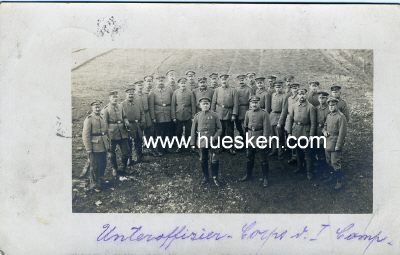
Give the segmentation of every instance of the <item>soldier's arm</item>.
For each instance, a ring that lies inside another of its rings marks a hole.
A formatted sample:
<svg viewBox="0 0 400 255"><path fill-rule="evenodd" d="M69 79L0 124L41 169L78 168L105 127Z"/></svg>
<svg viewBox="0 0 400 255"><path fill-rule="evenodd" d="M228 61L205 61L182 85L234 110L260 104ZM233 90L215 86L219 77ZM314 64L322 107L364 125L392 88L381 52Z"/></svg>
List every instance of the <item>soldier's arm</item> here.
<svg viewBox="0 0 400 255"><path fill-rule="evenodd" d="M190 145L193 146L195 145L196 138L196 134L198 121L198 119L196 115L193 120L192 126L191 128Z"/></svg>
<svg viewBox="0 0 400 255"><path fill-rule="evenodd" d="M152 91L149 95L149 106L150 116L152 120L155 120L155 108L154 110L155 106L154 108L155 101L154 94Z"/></svg>
<svg viewBox="0 0 400 255"><path fill-rule="evenodd" d="M88 116L84 121L83 129L82 133L82 137L83 143L87 152L90 153L92 152L93 147L91 141L91 122Z"/></svg>
<svg viewBox="0 0 400 255"><path fill-rule="evenodd" d="M246 133L248 130L248 124L249 120L248 113L250 111L246 111L245 116L244 123L243 123L245 131Z"/></svg>
<svg viewBox="0 0 400 255"><path fill-rule="evenodd" d="M271 113L272 109L271 107L272 95L271 93L266 93L265 96L265 107L264 109L269 113Z"/></svg>
<svg viewBox="0 0 400 255"><path fill-rule="evenodd" d="M268 139L271 135L272 137L272 128L270 120L270 117L268 112L265 112L265 117L264 122L266 130L265 129L266 135L265 135Z"/></svg>
<svg viewBox="0 0 400 255"><path fill-rule="evenodd" d="M222 125L220 119L219 120L218 116L216 116L216 132L213 138L214 139L216 139L221 136L222 132Z"/></svg>
<svg viewBox="0 0 400 255"><path fill-rule="evenodd" d="M172 96L171 103L171 115L172 119L176 119L176 91L175 91Z"/></svg>
<svg viewBox="0 0 400 255"><path fill-rule="evenodd" d="M335 146L335 150L342 150L344 143L345 137L347 133L347 121L345 118L345 116L342 116L339 120L339 132L337 141Z"/></svg>
<svg viewBox="0 0 400 255"><path fill-rule="evenodd" d="M139 104L140 118L140 123L143 125L145 122L145 116L144 109L142 105L143 104Z"/></svg>
<svg viewBox="0 0 400 255"><path fill-rule="evenodd" d="M310 111L310 120L311 124L310 131L310 136L315 136L316 134L317 121L317 117L316 108L313 106L311 106Z"/></svg>
<svg viewBox="0 0 400 255"><path fill-rule="evenodd" d="M193 120L195 113L196 115L196 102L195 97L193 92L191 92L190 94L191 96L190 95L191 102L191 106L192 118Z"/></svg>
<svg viewBox="0 0 400 255"><path fill-rule="evenodd" d="M211 106L211 111L215 111L216 110L216 106L218 94L217 91L218 91L217 88L214 92L212 99Z"/></svg>
<svg viewBox="0 0 400 255"><path fill-rule="evenodd" d="M233 112L232 114L237 116L238 115L239 105L238 94L236 90L234 88L233 91Z"/></svg>
<svg viewBox="0 0 400 255"><path fill-rule="evenodd" d="M288 122L288 126L287 128L288 134L292 134L292 130L294 119L294 110L295 106L294 108L293 104L289 112L288 118L289 118Z"/></svg>
<svg viewBox="0 0 400 255"><path fill-rule="evenodd" d="M284 126L288 112L288 97L287 99L286 95L282 101L282 108L279 120L278 122L280 126Z"/></svg>
<svg viewBox="0 0 400 255"><path fill-rule="evenodd" d="M349 108L347 104L347 102L344 107L343 114L345 115L346 119L347 122L351 121L350 120Z"/></svg>
<svg viewBox="0 0 400 255"><path fill-rule="evenodd" d="M122 118L125 124L126 125L128 126L130 124L128 118L127 120L127 116L126 113L122 104L120 104L121 109L122 113Z"/></svg>

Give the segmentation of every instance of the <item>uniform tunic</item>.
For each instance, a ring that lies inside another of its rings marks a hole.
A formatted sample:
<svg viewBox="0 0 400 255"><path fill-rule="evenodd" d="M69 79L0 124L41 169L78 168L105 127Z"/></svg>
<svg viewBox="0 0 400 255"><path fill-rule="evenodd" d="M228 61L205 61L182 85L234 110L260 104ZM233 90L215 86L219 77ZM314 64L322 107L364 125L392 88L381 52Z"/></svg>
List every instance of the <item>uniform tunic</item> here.
<svg viewBox="0 0 400 255"><path fill-rule="evenodd" d="M317 128L316 135L319 136L323 136L323 134L322 130L323 130L327 115L330 113L329 109L327 104L323 105L318 105L320 106L316 107L317 119Z"/></svg>
<svg viewBox="0 0 400 255"><path fill-rule="evenodd" d="M287 114L287 98L285 94L281 93L273 93L271 97L271 109L270 118L271 126L275 126L279 124L283 126L285 122Z"/></svg>
<svg viewBox="0 0 400 255"><path fill-rule="evenodd" d="M317 92L311 92L311 91L307 93L307 98L306 96L307 101L313 105L315 107L316 107L320 104L318 99L319 95Z"/></svg>
<svg viewBox="0 0 400 255"><path fill-rule="evenodd" d="M171 103L171 111L172 119L176 119L180 121L186 121L192 119L196 111L196 105L193 93L188 89L182 90L183 89L178 89L173 93Z"/></svg>
<svg viewBox="0 0 400 255"><path fill-rule="evenodd" d="M92 113L84 120L82 136L83 141L85 148L87 152L106 152L109 148L109 144L107 132L108 132L108 128L107 124L105 120L101 115L97 115Z"/></svg>
<svg viewBox="0 0 400 255"><path fill-rule="evenodd" d="M152 121L150 115L149 108L148 93L144 93L140 94L135 94L134 98L136 99L134 100L140 100L141 102L141 106L142 108L144 113L145 123L144 127L147 128L152 126Z"/></svg>
<svg viewBox="0 0 400 255"><path fill-rule="evenodd" d="M289 126L288 133L289 133L298 138L301 136L314 136L316 132L316 112L315 107L306 101L302 103L298 102L294 104L289 115Z"/></svg>
<svg viewBox="0 0 400 255"><path fill-rule="evenodd" d="M115 140L128 139L129 136L124 123L127 120L126 115L121 104L111 105L113 104L108 104L102 111L102 116L103 114L104 118L108 125L108 131L109 137L111 140Z"/></svg>
<svg viewBox="0 0 400 255"><path fill-rule="evenodd" d="M200 99L206 97L210 99L211 102L214 94L214 89L210 88L207 88L203 90L199 88L198 88L193 91L197 108L197 112L201 111L199 103Z"/></svg>
<svg viewBox="0 0 400 255"><path fill-rule="evenodd" d="M349 121L350 118L349 109L346 102L342 99L340 97L338 104L337 102L337 106L340 112L341 111L345 116L347 121Z"/></svg>
<svg viewBox="0 0 400 255"><path fill-rule="evenodd" d="M244 85L240 86L236 89L237 91L239 107L238 108L238 117L237 115L238 120L244 120L246 112L249 108L249 99L252 94L252 90L247 85L243 84Z"/></svg>
<svg viewBox="0 0 400 255"><path fill-rule="evenodd" d="M265 109L266 103L265 104L266 100L267 93L268 93L266 89L257 89L255 93L255 95L259 97L260 99L260 107L261 109Z"/></svg>
<svg viewBox="0 0 400 255"><path fill-rule="evenodd" d="M212 101L211 107L212 111L214 111L217 113L220 120L230 120L233 114L234 115L238 115L238 96L235 89L228 87L220 87L215 90Z"/></svg>
<svg viewBox="0 0 400 255"><path fill-rule="evenodd" d="M198 83L193 80L192 81L188 81L189 86L190 90L194 91L194 90L198 88Z"/></svg>
<svg viewBox="0 0 400 255"><path fill-rule="evenodd" d="M166 84L166 87L171 89L173 92L178 89L178 87L175 81L171 82L170 82Z"/></svg>
<svg viewBox="0 0 400 255"><path fill-rule="evenodd" d="M215 112L209 111L201 111L194 116L191 132L191 144L192 146L196 144L201 148L206 148L206 142L204 138L197 142L198 137L204 136L208 138L207 141L208 147L210 147L211 139L217 139L221 135L222 131L222 126L219 117ZM216 145L215 141L212 145Z"/></svg>
<svg viewBox="0 0 400 255"><path fill-rule="evenodd" d="M347 131L347 122L345 117L344 114L339 111L335 111L337 112L332 112L327 115L325 124L324 125L324 130L328 133L328 137L326 139L326 151L330 152L336 150L336 147L338 150L342 150L344 144L345 138Z"/></svg>
<svg viewBox="0 0 400 255"><path fill-rule="evenodd" d="M259 108L260 109L254 110L254 109L246 111L244 122L244 126L248 133L249 137L254 137L253 140L254 141L260 136L264 136L268 138L272 134L269 114L264 110Z"/></svg>
<svg viewBox="0 0 400 255"><path fill-rule="evenodd" d="M287 104L288 114L290 113L293 106L298 100L297 93L293 95L291 94L287 99ZM285 130L288 131L289 129L289 116L287 116L285 123Z"/></svg>
<svg viewBox="0 0 400 255"><path fill-rule="evenodd" d="M145 123L145 119L144 112L142 106L142 102L140 98L137 97L130 101L128 99L124 100L121 104L124 111L129 122L129 127L132 134L133 134L140 128L139 124L140 125Z"/></svg>
<svg viewBox="0 0 400 255"><path fill-rule="evenodd" d="M156 120L157 123L171 122L171 106L172 90L168 88L156 88L152 90L152 91L149 95L149 104L150 114L151 118Z"/></svg>

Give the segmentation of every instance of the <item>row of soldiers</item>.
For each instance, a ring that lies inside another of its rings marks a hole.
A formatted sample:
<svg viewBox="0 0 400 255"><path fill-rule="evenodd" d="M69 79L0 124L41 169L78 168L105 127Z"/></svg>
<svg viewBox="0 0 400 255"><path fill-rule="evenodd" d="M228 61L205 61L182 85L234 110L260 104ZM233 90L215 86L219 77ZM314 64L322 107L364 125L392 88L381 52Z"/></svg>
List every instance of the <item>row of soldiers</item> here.
<svg viewBox="0 0 400 255"><path fill-rule="evenodd" d="M195 71L187 71L186 76L177 80L175 71L171 70L164 75L145 76L143 80L130 85L126 90L126 99L120 104L118 91L110 91L109 96L110 102L101 110L101 102L97 100L91 103L92 113L84 120L83 141L88 154L88 163L84 170L91 166L90 177L91 187L99 192L106 165L106 152L109 152L113 176L124 175L127 167L143 160L142 139L144 134L147 138L153 137L170 138L174 136L190 138L194 146L197 134L212 137L221 137L230 136L233 141L235 125L240 136L244 137L246 131L251 136L266 136L275 135L279 137L280 144L270 149L262 150L263 187L268 187L268 157L277 154L279 160L283 160L283 151L285 138L292 133L295 137L304 136L326 135L328 141L335 143L333 151L327 147L326 151L308 148L292 150L290 163L297 162L296 172L306 171L308 180L313 178L313 160L318 160L321 169L332 169L323 172L329 173L327 179L336 179L335 189L341 188L341 152L344 141L349 114L347 105L340 95L341 86L332 85L328 106L328 93L319 90L320 82L314 81L309 83L309 91L294 82L294 76L285 77L285 81L278 81L276 76L257 77L254 72L236 76L238 84L235 88L229 84L230 75L213 73L207 78L202 76L195 82ZM208 165L211 160L212 179L215 185L220 186L218 175L219 164L218 155L221 150L213 150L197 143L204 177L202 183L209 183ZM240 180L246 181L251 179L255 155L257 148L247 148L246 176ZM160 145L149 152L154 156L160 156L169 151ZM122 155L122 168L119 172L116 154L116 147L119 147ZM339 123L327 123L327 116L337 114ZM132 150L136 150L137 160L132 160ZM235 155L236 151L234 147L228 150L230 154ZM335 105L336 111L330 111L330 105Z"/></svg>

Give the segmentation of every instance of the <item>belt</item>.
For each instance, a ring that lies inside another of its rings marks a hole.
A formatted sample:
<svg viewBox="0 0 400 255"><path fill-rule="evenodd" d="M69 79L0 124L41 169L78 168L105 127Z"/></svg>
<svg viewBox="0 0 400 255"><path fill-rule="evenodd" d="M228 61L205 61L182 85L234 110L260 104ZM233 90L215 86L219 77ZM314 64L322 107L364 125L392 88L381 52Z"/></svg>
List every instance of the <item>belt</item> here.
<svg viewBox="0 0 400 255"><path fill-rule="evenodd" d="M120 124L123 122L121 121L110 121L109 124Z"/></svg>
<svg viewBox="0 0 400 255"><path fill-rule="evenodd" d="M249 104L241 104L238 106L249 106Z"/></svg>
<svg viewBox="0 0 400 255"><path fill-rule="evenodd" d="M306 124L299 122L295 122L296 125L307 126L311 124Z"/></svg>
<svg viewBox="0 0 400 255"><path fill-rule="evenodd" d="M162 105L157 104L157 106L159 106L166 107L171 105L169 104L160 104Z"/></svg>
<svg viewBox="0 0 400 255"><path fill-rule="evenodd" d="M232 106L228 106L221 104L223 105L219 104L216 104L219 106L223 108L229 108L227 109L232 108L234 108Z"/></svg>
<svg viewBox="0 0 400 255"><path fill-rule="evenodd" d="M277 112L279 111L272 111L272 113L275 113L280 114L281 112L282 111Z"/></svg>
<svg viewBox="0 0 400 255"><path fill-rule="evenodd" d="M100 133L93 133L92 136L103 136L107 134L104 132Z"/></svg>
<svg viewBox="0 0 400 255"><path fill-rule="evenodd" d="M262 128L258 128L253 127L249 128L249 129L254 132L257 131L261 131L264 129Z"/></svg>
<svg viewBox="0 0 400 255"><path fill-rule="evenodd" d="M144 110L145 113L150 111L148 110Z"/></svg>

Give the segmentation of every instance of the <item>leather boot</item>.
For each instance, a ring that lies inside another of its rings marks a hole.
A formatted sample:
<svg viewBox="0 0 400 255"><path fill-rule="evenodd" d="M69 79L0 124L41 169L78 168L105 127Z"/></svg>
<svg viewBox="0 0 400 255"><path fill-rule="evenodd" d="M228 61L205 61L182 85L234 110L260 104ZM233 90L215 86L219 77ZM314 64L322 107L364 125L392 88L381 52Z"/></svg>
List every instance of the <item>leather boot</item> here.
<svg viewBox="0 0 400 255"><path fill-rule="evenodd" d="M206 161L207 162L202 162L201 165L203 173L203 178L201 184L202 185L208 184L209 182L209 175L208 166L208 162Z"/></svg>
<svg viewBox="0 0 400 255"><path fill-rule="evenodd" d="M263 181L263 186L264 188L268 187L269 184L268 181L269 166L268 163L262 163L261 169L262 167Z"/></svg>
<svg viewBox="0 0 400 255"><path fill-rule="evenodd" d="M252 173L254 162L248 161L246 165L246 175L238 180L242 182L250 180L252 176Z"/></svg>
<svg viewBox="0 0 400 255"><path fill-rule="evenodd" d="M222 186L221 185L220 180L219 182L218 178L219 162L215 162L217 163L212 163L212 175L214 184L218 187Z"/></svg>
<svg viewBox="0 0 400 255"><path fill-rule="evenodd" d="M341 170L340 169L335 171L335 176L336 182L334 188L335 190L339 190L343 187L343 183L342 182L343 178Z"/></svg>
<svg viewBox="0 0 400 255"><path fill-rule="evenodd" d="M297 168L292 172L295 173L299 173L304 171L304 169L303 162L297 158Z"/></svg>

